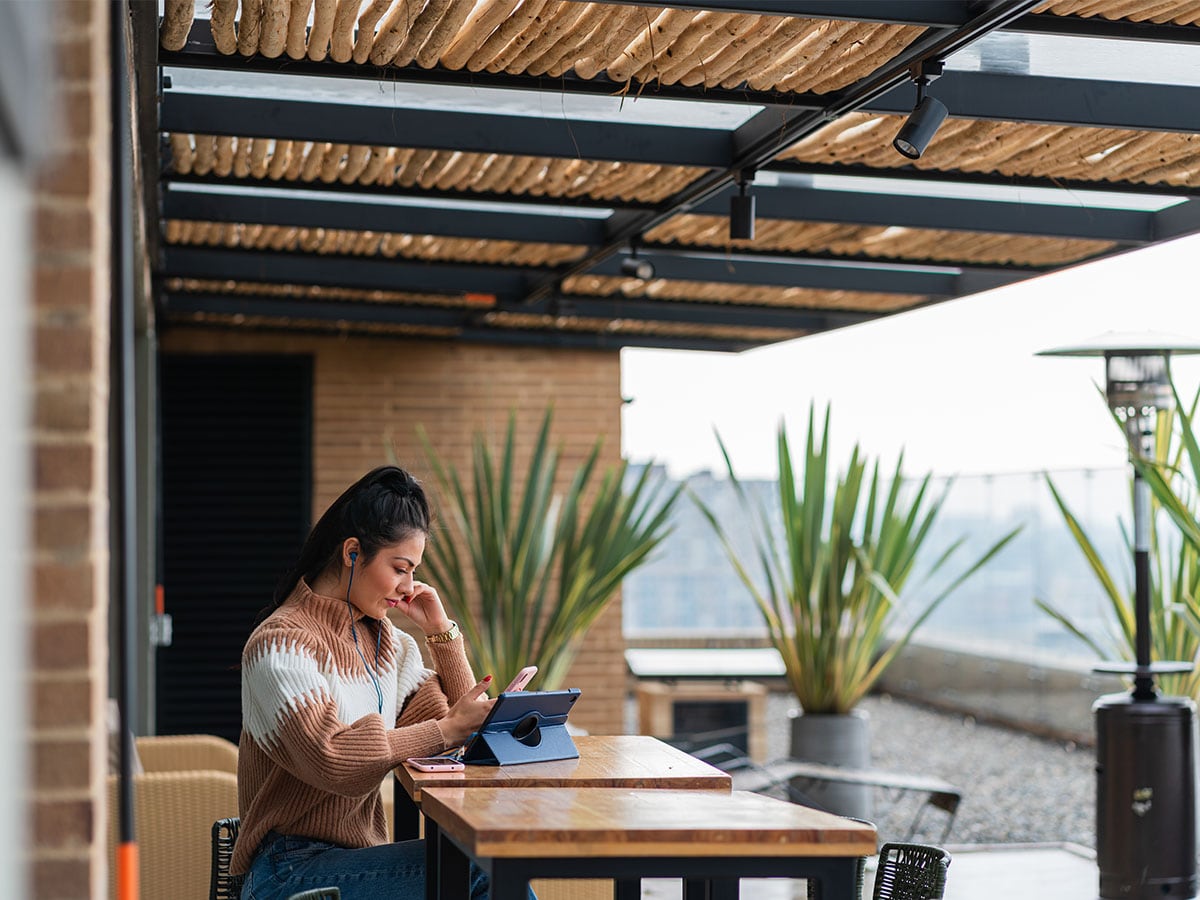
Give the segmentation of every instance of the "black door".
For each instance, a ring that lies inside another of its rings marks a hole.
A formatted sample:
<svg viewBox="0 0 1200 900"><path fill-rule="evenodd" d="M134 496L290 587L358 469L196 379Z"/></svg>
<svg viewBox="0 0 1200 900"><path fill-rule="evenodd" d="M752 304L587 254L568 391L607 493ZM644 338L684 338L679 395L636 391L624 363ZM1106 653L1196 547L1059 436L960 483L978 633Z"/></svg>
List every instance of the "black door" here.
<svg viewBox="0 0 1200 900"><path fill-rule="evenodd" d="M166 612L173 618L173 644L159 650L157 664L157 730L159 734L210 733L238 741L241 720L239 665L241 648L259 612L268 604L276 583L293 560L310 526L312 361L306 356L212 356L164 355L161 374L162 570Z"/></svg>

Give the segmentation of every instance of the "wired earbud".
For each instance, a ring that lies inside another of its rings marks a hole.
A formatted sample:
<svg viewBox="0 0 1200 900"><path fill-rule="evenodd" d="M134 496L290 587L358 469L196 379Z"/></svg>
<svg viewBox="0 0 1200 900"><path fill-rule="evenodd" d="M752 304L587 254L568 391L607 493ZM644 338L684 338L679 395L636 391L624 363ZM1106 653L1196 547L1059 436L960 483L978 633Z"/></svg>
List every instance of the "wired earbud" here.
<svg viewBox="0 0 1200 900"><path fill-rule="evenodd" d="M357 651L377 693L378 711L382 716L383 702L383 697L378 674L379 666L380 645L383 627L381 622L377 630L377 636L374 672L368 663L359 643L350 596L358 551L350 551L349 555L351 562L346 598L347 605L350 616L351 634Z"/></svg>

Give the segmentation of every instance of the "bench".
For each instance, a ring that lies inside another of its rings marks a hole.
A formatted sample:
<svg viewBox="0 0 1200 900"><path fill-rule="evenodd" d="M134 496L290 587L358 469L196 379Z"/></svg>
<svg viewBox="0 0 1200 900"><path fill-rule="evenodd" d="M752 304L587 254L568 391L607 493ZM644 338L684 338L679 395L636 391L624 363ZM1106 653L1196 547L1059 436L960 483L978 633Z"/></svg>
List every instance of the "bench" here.
<svg viewBox="0 0 1200 900"><path fill-rule="evenodd" d="M924 794L924 802L918 807L904 840L913 840L926 811L931 807L942 811L945 815L940 841L945 841L953 824L962 796L962 791L945 780L932 776L863 768L842 767L789 758L762 764L754 763L742 749L725 742L702 747L685 748L692 754L732 774L734 789L759 793L784 792L789 800L808 806L818 806L805 795L796 783L837 783L873 786L898 794L910 792Z"/></svg>

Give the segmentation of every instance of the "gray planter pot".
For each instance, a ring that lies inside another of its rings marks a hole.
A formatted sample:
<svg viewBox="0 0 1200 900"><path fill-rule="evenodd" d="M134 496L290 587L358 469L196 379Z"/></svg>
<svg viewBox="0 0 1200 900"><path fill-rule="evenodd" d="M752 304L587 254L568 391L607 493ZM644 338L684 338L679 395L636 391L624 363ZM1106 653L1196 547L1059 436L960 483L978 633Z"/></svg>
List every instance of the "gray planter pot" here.
<svg viewBox="0 0 1200 900"><path fill-rule="evenodd" d="M836 766L870 768L870 754L869 718L865 712L856 710L846 715L805 714L799 709L791 711L791 756L796 759ZM792 787L803 794L817 806L835 814L870 820L873 813L871 786L817 782L796 778Z"/></svg>

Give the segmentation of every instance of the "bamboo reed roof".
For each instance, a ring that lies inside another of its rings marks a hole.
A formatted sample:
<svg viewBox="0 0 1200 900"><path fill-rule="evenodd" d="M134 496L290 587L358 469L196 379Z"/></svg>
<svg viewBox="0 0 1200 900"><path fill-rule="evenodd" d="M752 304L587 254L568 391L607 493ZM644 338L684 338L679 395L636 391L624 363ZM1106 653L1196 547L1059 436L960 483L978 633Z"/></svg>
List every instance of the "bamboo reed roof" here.
<svg viewBox="0 0 1200 900"><path fill-rule="evenodd" d="M601 347L661 346L735 350L808 334L982 291L1199 230L1200 82L1164 69L1136 82L1114 78L1093 63L1096 40L1137 54L1162 45L1200 55L1200 3L1159 0L1006 0L1000 4L790 0L689 0L688 4L553 0L168 0L153 36L155 59L140 62L173 74L161 97L159 155L147 163L161 174L162 195L148 206L161 243L159 310L168 324L309 329ZM919 160L901 156L891 143L915 102L913 77L938 61L945 70L926 87L950 112ZM758 209L752 239L730 238L730 204L744 190ZM644 281L625 271L633 256L655 269Z"/></svg>

